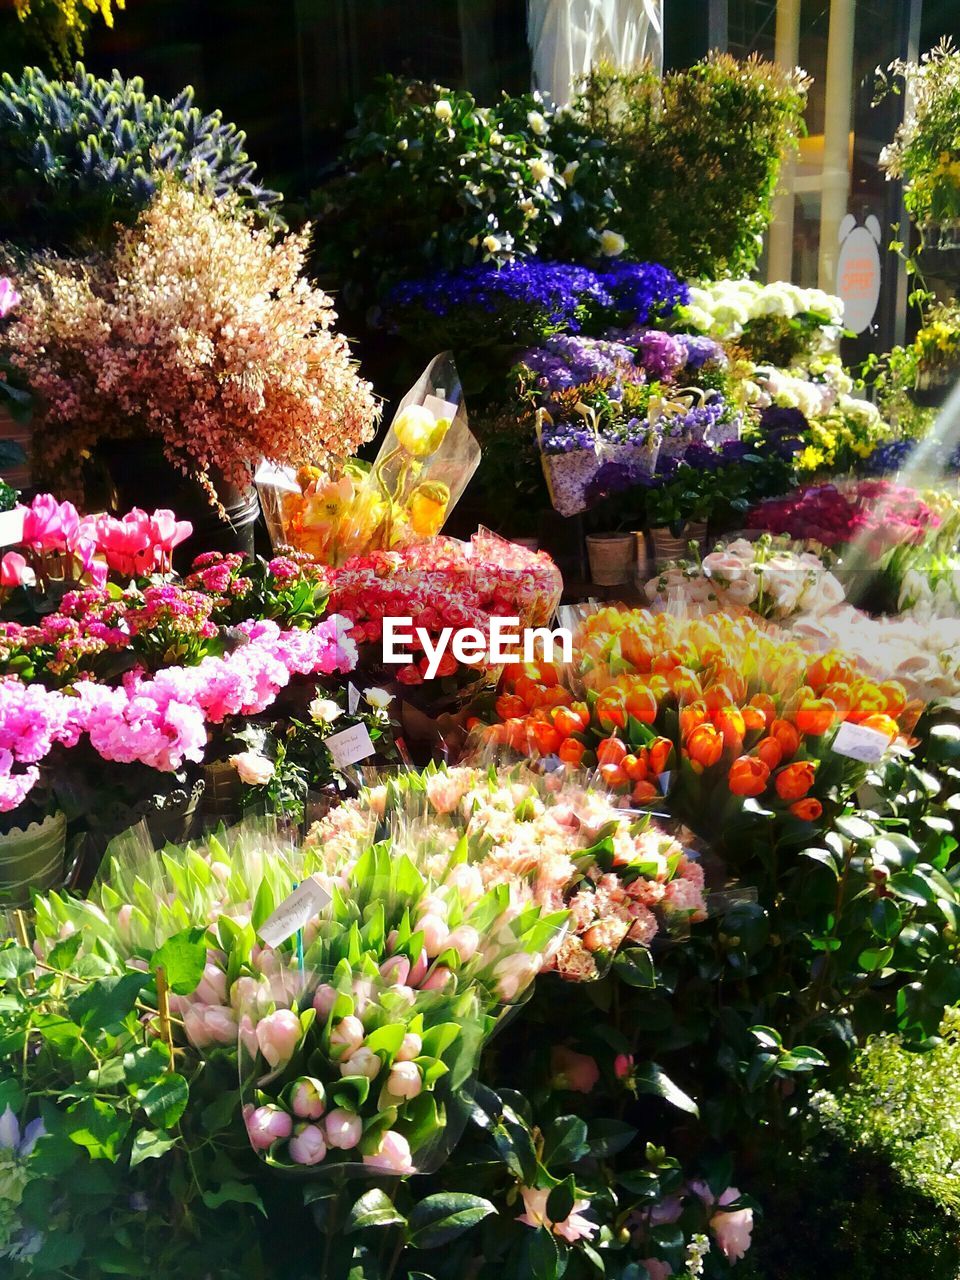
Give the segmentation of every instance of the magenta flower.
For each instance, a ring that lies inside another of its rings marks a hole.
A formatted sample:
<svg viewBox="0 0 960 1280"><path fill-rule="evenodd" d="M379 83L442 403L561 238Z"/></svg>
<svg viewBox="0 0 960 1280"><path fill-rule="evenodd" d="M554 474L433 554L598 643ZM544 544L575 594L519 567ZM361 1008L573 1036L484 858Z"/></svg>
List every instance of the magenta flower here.
<svg viewBox="0 0 960 1280"><path fill-rule="evenodd" d="M21 297L16 291L11 280L6 277L0 277L0 319L4 318L20 304Z"/></svg>

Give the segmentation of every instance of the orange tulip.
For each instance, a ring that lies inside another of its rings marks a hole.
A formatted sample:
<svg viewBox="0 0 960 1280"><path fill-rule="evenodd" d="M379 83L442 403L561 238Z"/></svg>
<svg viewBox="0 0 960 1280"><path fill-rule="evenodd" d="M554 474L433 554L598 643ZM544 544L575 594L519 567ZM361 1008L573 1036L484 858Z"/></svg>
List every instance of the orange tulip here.
<svg viewBox="0 0 960 1280"><path fill-rule="evenodd" d="M635 803L645 803L658 798L659 794L658 789L648 781L644 780L636 783L631 794Z"/></svg>
<svg viewBox="0 0 960 1280"><path fill-rule="evenodd" d="M790 759L800 747L800 736L796 728L790 721L783 719L775 719L770 726L770 736L776 740L780 746L784 758Z"/></svg>
<svg viewBox="0 0 960 1280"><path fill-rule="evenodd" d="M648 770L647 760L643 755L639 756L631 753L626 755L620 763L625 774L633 782L646 781Z"/></svg>
<svg viewBox="0 0 960 1280"><path fill-rule="evenodd" d="M658 775L664 772L670 760L673 750L673 744L669 739L658 737L648 748L649 767L654 774Z"/></svg>
<svg viewBox="0 0 960 1280"><path fill-rule="evenodd" d="M606 689L599 697L595 706L595 711L601 727L607 730L625 728L627 719L624 694L621 689Z"/></svg>
<svg viewBox="0 0 960 1280"><path fill-rule="evenodd" d="M657 699L649 687L637 684L627 695L625 704L627 712L642 724L652 724L656 718L658 708Z"/></svg>
<svg viewBox="0 0 960 1280"><path fill-rule="evenodd" d="M849 683L855 676L854 671L841 655L834 653L829 653L820 657L807 669L806 682L818 693L822 693L825 687L831 683Z"/></svg>
<svg viewBox="0 0 960 1280"><path fill-rule="evenodd" d="M533 721L530 725L530 734L537 751L542 756L553 755L558 749L563 739L559 731L548 723L541 721Z"/></svg>
<svg viewBox="0 0 960 1280"><path fill-rule="evenodd" d="M862 722L869 716L886 713L887 698L875 682L862 680L856 682L851 689L851 703L847 718L856 723Z"/></svg>
<svg viewBox="0 0 960 1280"><path fill-rule="evenodd" d="M746 682L739 670L727 664L719 664L714 667L711 683L715 685L724 685L731 693L731 701L742 702L746 693Z"/></svg>
<svg viewBox="0 0 960 1280"><path fill-rule="evenodd" d="M819 736L828 731L836 719L837 711L835 705L826 699L807 699L800 705L795 717L796 726L803 733L815 736Z"/></svg>
<svg viewBox="0 0 960 1280"><path fill-rule="evenodd" d="M686 752L691 760L704 768L708 768L716 764L723 754L724 744L722 735L716 727L709 723L704 723L693 730L686 741Z"/></svg>
<svg viewBox="0 0 960 1280"><path fill-rule="evenodd" d="M684 665L684 655L677 649L673 648L657 653L653 660L652 667L653 672L665 673Z"/></svg>
<svg viewBox="0 0 960 1280"><path fill-rule="evenodd" d="M679 722L681 737L685 739L700 725L706 722L710 717L705 703L701 700L690 703L682 708L679 713Z"/></svg>
<svg viewBox="0 0 960 1280"><path fill-rule="evenodd" d="M872 729L885 735L892 742L899 734L899 727L894 719L885 714L874 714L864 719L861 723L864 727Z"/></svg>
<svg viewBox="0 0 960 1280"><path fill-rule="evenodd" d="M574 767L579 766L585 753L585 745L575 738L569 737L562 742L557 753L559 757L564 763Z"/></svg>
<svg viewBox="0 0 960 1280"><path fill-rule="evenodd" d="M733 690L730 686L724 683L712 683L705 693L705 701L708 709L712 715L724 707L736 703L737 699Z"/></svg>
<svg viewBox="0 0 960 1280"><path fill-rule="evenodd" d="M809 761L799 761L788 765L777 774L775 780L775 786L778 796L783 800L790 802L799 800L806 796L813 785L815 780L815 765Z"/></svg>
<svg viewBox="0 0 960 1280"><path fill-rule="evenodd" d="M637 672L646 673L651 670L654 650L653 645L649 638L641 632L631 627L622 632L620 637L621 653L624 659L632 665Z"/></svg>
<svg viewBox="0 0 960 1280"><path fill-rule="evenodd" d="M760 740L753 749L753 753L759 757L771 770L776 768L780 763L784 753L780 743L775 737L769 736Z"/></svg>
<svg viewBox="0 0 960 1280"><path fill-rule="evenodd" d="M767 722L763 712L759 708L748 705L741 708L741 715L747 732L763 731L766 727Z"/></svg>
<svg viewBox="0 0 960 1280"><path fill-rule="evenodd" d="M528 746L526 721L519 718L512 718L505 722L506 740L510 747L521 752L525 752Z"/></svg>
<svg viewBox="0 0 960 1280"><path fill-rule="evenodd" d="M738 750L742 742L746 729L744 719L738 708L732 704L718 710L714 716L714 724L721 733L723 737L725 747L732 747Z"/></svg>
<svg viewBox="0 0 960 1280"><path fill-rule="evenodd" d="M495 708L498 716L504 721L525 715L526 707L523 699L514 694L502 694L496 699Z"/></svg>
<svg viewBox="0 0 960 1280"><path fill-rule="evenodd" d="M764 716L765 724L769 727L773 722L776 717L776 709L774 701L770 695L763 693L759 693L752 696L749 703L750 707L758 709Z"/></svg>
<svg viewBox="0 0 960 1280"><path fill-rule="evenodd" d="M879 689L886 699L885 713L894 718L898 717L903 711L907 704L907 693L903 685L896 681L886 681L879 684Z"/></svg>
<svg viewBox="0 0 960 1280"><path fill-rule="evenodd" d="M728 785L731 792L736 795L746 797L754 797L760 795L765 789L770 776L770 769L759 757L740 756L731 765L728 775Z"/></svg>
<svg viewBox="0 0 960 1280"><path fill-rule="evenodd" d="M597 760L601 765L608 764L619 765L628 753L623 741L615 737L610 737L600 742L596 749Z"/></svg>
<svg viewBox="0 0 960 1280"><path fill-rule="evenodd" d="M849 715L851 704L851 685L841 683L830 683L823 690L823 697L834 703L839 719L846 719Z"/></svg>
<svg viewBox="0 0 960 1280"><path fill-rule="evenodd" d="M604 783L611 788L619 788L626 784L628 780L626 775L618 764L607 763L600 765L599 772Z"/></svg>
<svg viewBox="0 0 960 1280"><path fill-rule="evenodd" d="M805 821L816 821L822 815L823 807L820 801L813 797L807 797L790 805L790 812L796 817Z"/></svg>

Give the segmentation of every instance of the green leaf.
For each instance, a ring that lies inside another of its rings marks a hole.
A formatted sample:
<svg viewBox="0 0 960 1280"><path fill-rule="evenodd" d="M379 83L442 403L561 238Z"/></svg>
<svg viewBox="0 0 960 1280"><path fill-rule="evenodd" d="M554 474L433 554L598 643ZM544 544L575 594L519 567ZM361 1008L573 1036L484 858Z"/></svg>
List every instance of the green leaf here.
<svg viewBox="0 0 960 1280"><path fill-rule="evenodd" d="M117 1026L132 1012L147 977L141 973L133 973L115 977L106 977L92 983L69 1003L70 1015L88 1032Z"/></svg>
<svg viewBox="0 0 960 1280"><path fill-rule="evenodd" d="M599 1158L605 1158L619 1153L629 1146L636 1136L638 1130L623 1122L612 1119L601 1119L589 1124L589 1154Z"/></svg>
<svg viewBox="0 0 960 1280"><path fill-rule="evenodd" d="M169 1073L161 1080L144 1092L139 1101L149 1119L161 1128L170 1128L181 1118L189 1100L189 1087L184 1077L177 1073Z"/></svg>
<svg viewBox="0 0 960 1280"><path fill-rule="evenodd" d="M148 1086L153 1083L168 1070L170 1062L170 1051L163 1042L156 1041L147 1047L125 1054L123 1058L123 1069L126 1082L135 1089Z"/></svg>
<svg viewBox="0 0 960 1280"><path fill-rule="evenodd" d="M361 1196L352 1206L345 1229L345 1234L372 1227L382 1227L405 1224L407 1219L398 1211L389 1197L382 1189L374 1188Z"/></svg>
<svg viewBox="0 0 960 1280"><path fill-rule="evenodd" d="M179 995L188 995L195 991L203 976L207 953L206 928L196 927L171 936L152 956L149 963L151 972L163 967L170 992Z"/></svg>
<svg viewBox="0 0 960 1280"><path fill-rule="evenodd" d="M613 962L613 969L619 978L629 986L643 988L653 988L656 984L652 956L647 948L635 947L621 952Z"/></svg>
<svg viewBox="0 0 960 1280"><path fill-rule="evenodd" d="M582 1158L589 1149L587 1124L580 1118L575 1116L559 1116L545 1130L541 1160L545 1166L573 1164Z"/></svg>
<svg viewBox="0 0 960 1280"><path fill-rule="evenodd" d="M227 1203L241 1203L253 1205L266 1217L266 1212L258 1192L254 1186L235 1181L224 1182L216 1191L210 1190L204 1191L202 1197L204 1204L211 1209L218 1209Z"/></svg>
<svg viewBox="0 0 960 1280"><path fill-rule="evenodd" d="M434 1248L445 1244L458 1237L488 1216L496 1213L495 1205L484 1198L461 1192L444 1192L428 1197L415 1206L409 1218L408 1241L414 1248Z"/></svg>
<svg viewBox="0 0 960 1280"><path fill-rule="evenodd" d="M17 946L9 946L0 950L0 982L12 981L32 971L36 963L36 957L28 949Z"/></svg>
<svg viewBox="0 0 960 1280"><path fill-rule="evenodd" d="M905 900L919 904L926 904L934 901L936 897L936 891L924 878L913 872L898 872L887 879L886 886L893 894Z"/></svg>
<svg viewBox="0 0 960 1280"><path fill-rule="evenodd" d="M145 1160L159 1158L175 1145L177 1139L154 1130L145 1129L138 1132L134 1140L130 1160L130 1169L134 1168Z"/></svg>
<svg viewBox="0 0 960 1280"><path fill-rule="evenodd" d="M699 1112L697 1104L672 1081L656 1063L647 1063L633 1074L638 1092L657 1095L684 1112L697 1116Z"/></svg>
<svg viewBox="0 0 960 1280"><path fill-rule="evenodd" d="M565 1268L566 1257L560 1254L555 1238L549 1230L542 1228L531 1234L528 1244L528 1269L525 1274L531 1280L559 1280Z"/></svg>
<svg viewBox="0 0 960 1280"><path fill-rule="evenodd" d="M104 1159L115 1162L130 1125L130 1118L111 1105L99 1099L87 1098L70 1106L66 1114L63 1131L75 1144L85 1148L93 1160Z"/></svg>
<svg viewBox="0 0 960 1280"><path fill-rule="evenodd" d="M546 1213L551 1222L558 1223L563 1223L572 1211L576 1197L575 1177L571 1174L551 1190L546 1203Z"/></svg>
<svg viewBox="0 0 960 1280"><path fill-rule="evenodd" d="M889 962L894 953L894 949L891 945L882 947L873 947L864 949L858 956L858 963L863 970L869 972L883 969Z"/></svg>

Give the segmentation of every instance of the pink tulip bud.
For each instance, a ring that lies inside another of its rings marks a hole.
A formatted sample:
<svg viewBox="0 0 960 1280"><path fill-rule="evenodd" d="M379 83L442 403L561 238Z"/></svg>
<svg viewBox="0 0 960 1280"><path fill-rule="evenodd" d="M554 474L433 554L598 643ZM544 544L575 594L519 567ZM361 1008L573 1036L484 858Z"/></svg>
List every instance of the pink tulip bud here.
<svg viewBox="0 0 960 1280"><path fill-rule="evenodd" d="M416 926L416 932L423 932L423 945L428 957L432 959L436 957L444 950L449 933L446 923L439 915L428 913L419 920Z"/></svg>
<svg viewBox="0 0 960 1280"><path fill-rule="evenodd" d="M367 1047L360 1047L350 1056L340 1062L339 1067L342 1076L365 1076L372 1080L379 1074L382 1064L380 1057Z"/></svg>
<svg viewBox="0 0 960 1280"><path fill-rule="evenodd" d="M290 1104L293 1112L297 1117L308 1120L317 1120L324 1114L326 1098L323 1084L315 1078L303 1076L299 1078L292 1087L290 1097Z"/></svg>
<svg viewBox="0 0 960 1280"><path fill-rule="evenodd" d="M514 1000L523 992L539 971L541 964L540 956L518 952L504 958L497 963L494 969L494 974L501 999L508 1001Z"/></svg>
<svg viewBox="0 0 960 1280"><path fill-rule="evenodd" d="M122 937L126 937L129 933L134 909L131 904L124 904L118 909L116 922L118 931Z"/></svg>
<svg viewBox="0 0 960 1280"><path fill-rule="evenodd" d="M256 979L247 974L236 979L230 990L230 1005L239 1013L252 1012L256 1007L261 985Z"/></svg>
<svg viewBox="0 0 960 1280"><path fill-rule="evenodd" d="M301 1027L299 1019L291 1010L279 1009L266 1017L257 1024L256 1031L257 1039L261 1052L272 1069L281 1066L290 1060L299 1044L301 1037Z"/></svg>
<svg viewBox="0 0 960 1280"><path fill-rule="evenodd" d="M397 1132L388 1130L382 1136L377 1151L363 1157L364 1164L387 1173L406 1174L416 1172L412 1163L410 1148L407 1140Z"/></svg>
<svg viewBox="0 0 960 1280"><path fill-rule="evenodd" d="M249 1014L243 1014L240 1020L238 1031L238 1041L248 1058L252 1061L256 1059L259 1048L254 1024Z"/></svg>
<svg viewBox="0 0 960 1280"><path fill-rule="evenodd" d="M327 1145L332 1148L346 1150L354 1148L359 1142L362 1135L362 1121L356 1114L337 1108L328 1113L324 1121L324 1126Z"/></svg>
<svg viewBox="0 0 960 1280"><path fill-rule="evenodd" d="M326 1021L335 1004L339 994L336 988L328 984L321 984L316 991L313 1002L313 1006L321 1020Z"/></svg>
<svg viewBox="0 0 960 1280"><path fill-rule="evenodd" d="M434 968L421 985L421 990L426 991L430 990L437 991L441 991L445 990L453 978L451 970L445 966L439 965Z"/></svg>
<svg viewBox="0 0 960 1280"><path fill-rule="evenodd" d="M215 1005L193 1004L184 1010L183 1017L185 1034L195 1048L203 1049L215 1044L226 1045L236 1044L238 1030L236 1016L231 1009Z"/></svg>
<svg viewBox="0 0 960 1280"><path fill-rule="evenodd" d="M422 1080L419 1069L413 1061L396 1061L391 1068L387 1085L388 1091L393 1095L406 1099L416 1098L422 1090Z"/></svg>
<svg viewBox="0 0 960 1280"><path fill-rule="evenodd" d="M302 1165L314 1165L323 1161L327 1153L327 1149L323 1130L318 1125L310 1124L297 1125L288 1147L291 1159L296 1163Z"/></svg>
<svg viewBox="0 0 960 1280"><path fill-rule="evenodd" d="M481 874L477 867L467 863L461 863L450 872L446 879L446 886L457 890L463 903L468 904L482 896L485 891Z"/></svg>
<svg viewBox="0 0 960 1280"><path fill-rule="evenodd" d="M227 987L226 974L215 964L207 963L204 968L203 976L193 994L195 999L203 1003L223 1005L227 1003Z"/></svg>
<svg viewBox="0 0 960 1280"><path fill-rule="evenodd" d="M388 955L393 955L397 947L399 939L399 932L395 929L388 933L385 944L385 948Z"/></svg>
<svg viewBox="0 0 960 1280"><path fill-rule="evenodd" d="M409 977L411 967L410 962L405 956L394 956L382 963L380 967L380 973L386 983L405 985Z"/></svg>
<svg viewBox="0 0 960 1280"><path fill-rule="evenodd" d="M255 1109L247 1108L244 1113L247 1131L251 1144L258 1150L266 1150L275 1142L289 1137L293 1130L293 1121L289 1114L275 1104L268 1104Z"/></svg>
<svg viewBox="0 0 960 1280"><path fill-rule="evenodd" d="M411 968L407 981L411 987L419 987L423 980L429 967L429 958L425 950L422 950L418 958Z"/></svg>
<svg viewBox="0 0 960 1280"><path fill-rule="evenodd" d="M357 1017L350 1015L340 1020L333 1028L330 1035L331 1047L342 1047L344 1051L344 1056L348 1057L362 1046L365 1034L363 1025Z"/></svg>
<svg viewBox="0 0 960 1280"><path fill-rule="evenodd" d="M461 963L465 964L469 962L477 952L480 941L479 931L468 925L460 925L450 933L447 939L446 947L455 949L460 957Z"/></svg>
<svg viewBox="0 0 960 1280"><path fill-rule="evenodd" d="M221 883L225 883L231 878L232 870L229 864L219 861L214 861L210 863L210 870L216 880Z"/></svg>
<svg viewBox="0 0 960 1280"><path fill-rule="evenodd" d="M420 1036L415 1033L407 1033L404 1037L399 1050L397 1051L396 1060L401 1062L409 1061L421 1055L422 1049L422 1040Z"/></svg>

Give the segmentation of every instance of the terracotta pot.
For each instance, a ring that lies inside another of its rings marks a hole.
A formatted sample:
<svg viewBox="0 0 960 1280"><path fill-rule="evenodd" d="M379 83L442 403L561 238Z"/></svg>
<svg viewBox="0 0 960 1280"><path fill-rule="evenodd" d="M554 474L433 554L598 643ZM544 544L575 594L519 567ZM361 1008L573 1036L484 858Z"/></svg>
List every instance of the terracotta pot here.
<svg viewBox="0 0 960 1280"><path fill-rule="evenodd" d="M696 542L702 552L707 530L705 521L686 524L681 535L675 537L666 527L647 530L647 536L650 558L654 569L658 570L669 561L683 559L690 560L690 542Z"/></svg>
<svg viewBox="0 0 960 1280"><path fill-rule="evenodd" d="M616 586L629 582L634 575L636 560L636 545L634 533L616 534L588 534L586 540L592 582L600 586Z"/></svg>

